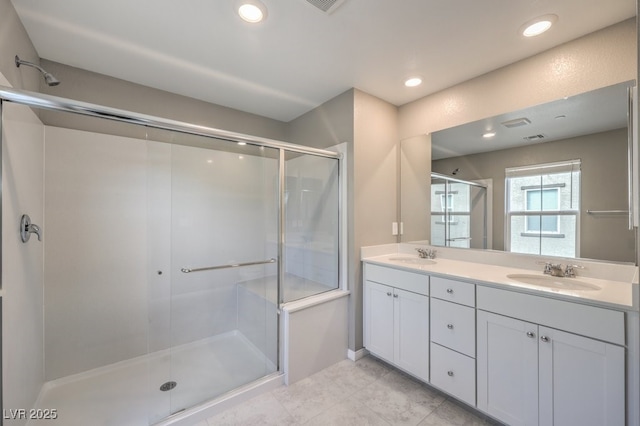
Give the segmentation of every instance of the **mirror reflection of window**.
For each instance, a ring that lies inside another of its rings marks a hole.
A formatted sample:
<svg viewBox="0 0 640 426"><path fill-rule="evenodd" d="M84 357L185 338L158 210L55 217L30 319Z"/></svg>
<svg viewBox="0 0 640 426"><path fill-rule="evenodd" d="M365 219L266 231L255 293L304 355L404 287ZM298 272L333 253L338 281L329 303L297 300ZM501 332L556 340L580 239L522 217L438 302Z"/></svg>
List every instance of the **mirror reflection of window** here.
<svg viewBox="0 0 640 426"><path fill-rule="evenodd" d="M580 177L581 160L572 160L562 162L510 168L505 170L507 195L506 220L509 231L505 236L505 245L512 252L568 257L579 257L578 240Z"/></svg>
<svg viewBox="0 0 640 426"><path fill-rule="evenodd" d="M559 209L559 198L560 194L558 188L548 188L546 189L531 189L525 190L526 195L525 199L526 201L525 211L553 211ZM544 233L559 233L559 216L554 215L552 216L528 216L527 219L525 232Z"/></svg>

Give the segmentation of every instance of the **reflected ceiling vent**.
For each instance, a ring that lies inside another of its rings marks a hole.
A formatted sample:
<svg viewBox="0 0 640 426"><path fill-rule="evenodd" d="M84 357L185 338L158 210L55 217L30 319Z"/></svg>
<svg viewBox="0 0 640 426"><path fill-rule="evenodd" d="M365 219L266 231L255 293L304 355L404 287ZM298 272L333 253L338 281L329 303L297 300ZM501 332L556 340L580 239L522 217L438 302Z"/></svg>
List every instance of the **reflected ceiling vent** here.
<svg viewBox="0 0 640 426"><path fill-rule="evenodd" d="M306 0L306 2L314 6L324 12L328 14L332 13L336 9L347 0Z"/></svg>
<svg viewBox="0 0 640 426"><path fill-rule="evenodd" d="M532 122L528 119L523 117L522 118L518 118L506 121L501 123L504 127L509 128L514 128L524 126L529 124Z"/></svg>
<svg viewBox="0 0 640 426"><path fill-rule="evenodd" d="M524 140L534 142L532 141L537 141L541 140L545 138L545 136L541 134L539 134L535 135L527 136L523 138Z"/></svg>

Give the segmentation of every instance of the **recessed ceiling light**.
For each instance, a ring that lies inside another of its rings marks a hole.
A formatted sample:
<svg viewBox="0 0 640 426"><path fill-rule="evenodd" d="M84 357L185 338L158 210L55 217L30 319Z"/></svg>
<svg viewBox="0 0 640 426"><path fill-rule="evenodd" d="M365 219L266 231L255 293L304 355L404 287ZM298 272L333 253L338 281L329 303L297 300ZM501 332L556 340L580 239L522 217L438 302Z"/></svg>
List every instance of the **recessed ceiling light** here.
<svg viewBox="0 0 640 426"><path fill-rule="evenodd" d="M246 142L244 142L240 141L242 142L238 142L236 143L240 146L245 146L246 144Z"/></svg>
<svg viewBox="0 0 640 426"><path fill-rule="evenodd" d="M553 14L548 14L536 18L524 24L520 29L521 33L526 37L533 37L541 34L545 32L550 29L553 24L558 20L558 16Z"/></svg>
<svg viewBox="0 0 640 426"><path fill-rule="evenodd" d="M419 86L422 82L422 78L417 76L416 76L406 79L404 83L404 85L407 87L414 87Z"/></svg>
<svg viewBox="0 0 640 426"><path fill-rule="evenodd" d="M496 134L497 133L493 132L490 131L483 134L482 137L486 139L494 137Z"/></svg>
<svg viewBox="0 0 640 426"><path fill-rule="evenodd" d="M260 22L265 19L267 15L267 11L266 7L263 3L258 0L244 0L236 2L237 12L242 19L247 22L252 23L256 23Z"/></svg>

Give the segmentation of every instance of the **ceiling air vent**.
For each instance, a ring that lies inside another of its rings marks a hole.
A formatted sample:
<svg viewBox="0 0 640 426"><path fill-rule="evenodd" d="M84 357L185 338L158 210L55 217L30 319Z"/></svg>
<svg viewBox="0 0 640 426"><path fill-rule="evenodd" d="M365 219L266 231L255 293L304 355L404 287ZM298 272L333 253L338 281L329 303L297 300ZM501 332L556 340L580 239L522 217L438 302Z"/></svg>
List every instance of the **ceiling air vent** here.
<svg viewBox="0 0 640 426"><path fill-rule="evenodd" d="M330 14L336 9L347 0L306 0L308 3L326 13Z"/></svg>
<svg viewBox="0 0 640 426"><path fill-rule="evenodd" d="M524 137L523 139L527 141L538 141L544 138L545 138L545 136L541 134L536 134L538 135L533 135Z"/></svg>
<svg viewBox="0 0 640 426"><path fill-rule="evenodd" d="M524 118L518 118L506 121L500 124L507 128L512 128L519 127L530 124L532 122L528 119L523 117Z"/></svg>

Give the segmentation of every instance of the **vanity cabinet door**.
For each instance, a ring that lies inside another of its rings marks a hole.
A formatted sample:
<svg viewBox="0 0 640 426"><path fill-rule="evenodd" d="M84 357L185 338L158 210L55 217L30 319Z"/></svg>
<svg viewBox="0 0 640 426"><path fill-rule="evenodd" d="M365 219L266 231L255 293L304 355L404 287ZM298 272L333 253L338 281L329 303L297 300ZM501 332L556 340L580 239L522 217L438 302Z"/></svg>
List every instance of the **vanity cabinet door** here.
<svg viewBox="0 0 640 426"><path fill-rule="evenodd" d="M394 357L394 288L370 281L365 281L364 288L364 345L371 352L377 356L393 363Z"/></svg>
<svg viewBox="0 0 640 426"><path fill-rule="evenodd" d="M429 381L429 297L395 288L394 293L394 324L395 348L394 359L396 365L419 378L425 381Z"/></svg>
<svg viewBox="0 0 640 426"><path fill-rule="evenodd" d="M483 311L477 311L477 408L512 426L529 426L538 425L538 325ZM569 425L580 423L565 423Z"/></svg>
<svg viewBox="0 0 640 426"><path fill-rule="evenodd" d="M625 398L624 351L623 347L561 331L540 326L539 330L540 384L540 426L562 425L601 426L623 426L625 422Z"/></svg>

